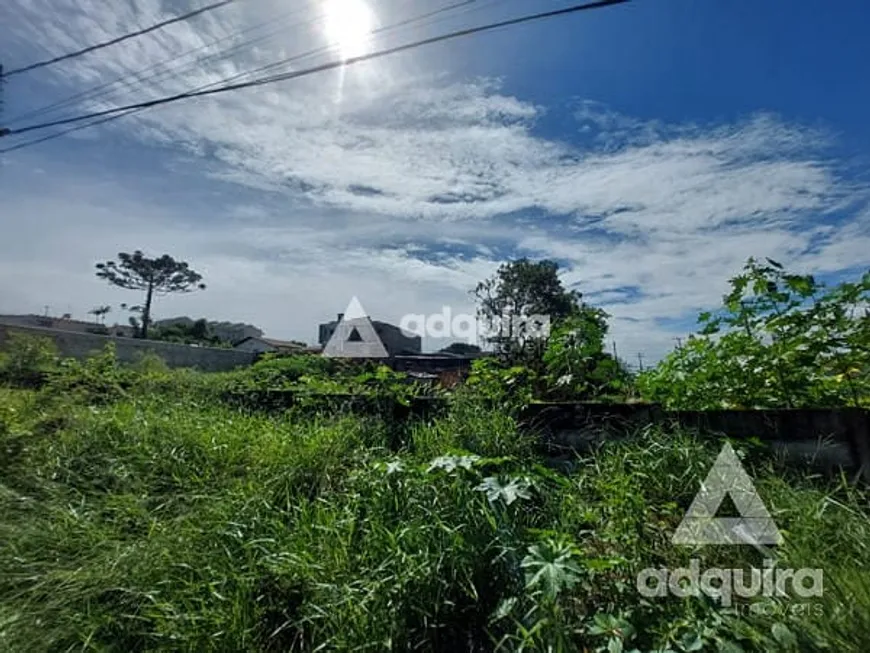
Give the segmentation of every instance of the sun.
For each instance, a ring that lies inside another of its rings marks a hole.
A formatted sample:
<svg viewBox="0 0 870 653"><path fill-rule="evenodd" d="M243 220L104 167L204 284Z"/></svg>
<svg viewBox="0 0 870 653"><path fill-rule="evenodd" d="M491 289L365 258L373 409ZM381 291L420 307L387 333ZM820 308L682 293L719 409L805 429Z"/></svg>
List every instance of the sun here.
<svg viewBox="0 0 870 653"><path fill-rule="evenodd" d="M337 47L342 58L347 59L363 55L369 51L374 21L373 13L363 0L325 0L325 33L330 44Z"/></svg>

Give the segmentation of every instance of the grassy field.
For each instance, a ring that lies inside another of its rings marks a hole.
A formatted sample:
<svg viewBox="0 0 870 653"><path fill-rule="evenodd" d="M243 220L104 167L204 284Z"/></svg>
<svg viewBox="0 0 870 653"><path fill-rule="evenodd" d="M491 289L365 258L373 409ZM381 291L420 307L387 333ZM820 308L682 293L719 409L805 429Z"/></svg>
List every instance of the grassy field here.
<svg viewBox="0 0 870 653"><path fill-rule="evenodd" d="M488 408L470 391L453 395L449 412L432 422L395 425L383 419L315 410L267 412L223 404L214 378L144 366L118 384L114 364L107 359L69 370L41 389L0 388L0 650L26 653L66 651L726 651L870 651L870 526L866 495L844 482L786 469L763 450L737 445L786 541L777 551L779 568L814 567L824 570L824 596L741 599L728 609L710 597L641 597L635 579L641 568L686 565L693 556L707 566L761 566L761 555L751 547L674 547L669 540L722 445L687 433L647 430L579 459L571 472L555 471L537 456L532 437L518 432L509 410Z"/></svg>

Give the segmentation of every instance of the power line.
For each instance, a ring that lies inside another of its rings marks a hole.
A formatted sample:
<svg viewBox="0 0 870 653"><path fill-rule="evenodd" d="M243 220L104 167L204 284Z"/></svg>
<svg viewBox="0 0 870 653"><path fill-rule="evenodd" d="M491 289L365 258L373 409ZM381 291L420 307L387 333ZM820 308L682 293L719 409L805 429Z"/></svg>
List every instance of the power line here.
<svg viewBox="0 0 870 653"><path fill-rule="evenodd" d="M529 15L454 31L358 56L322 64L305 69L223 86L216 88L185 92L164 97L67 118L13 129L0 130L0 136L26 133L52 127L75 123L129 111L135 109L144 109L171 103L185 99L206 96L294 79L379 58L433 44L502 28L564 15L626 3L631 0L597 0L597 1Z"/></svg>
<svg viewBox="0 0 870 653"><path fill-rule="evenodd" d="M123 75L50 104L18 115L10 119L6 124L11 124L39 116L73 104L80 100L93 100L113 93L110 88L120 83L130 89L137 83L161 81L171 75L209 61L224 59L235 52L270 39L280 34L286 27L274 27L286 22L289 17L302 13L303 9L297 9L289 12L285 12L283 18L268 20L167 58L134 72L127 71L136 81L130 80ZM259 30L265 27L274 28L260 36L246 40L224 50L202 56L173 70L168 64L250 32ZM373 34L389 31L408 23L415 22L464 6L475 4L479 0L463 0L407 20L373 30ZM302 59L302 56L295 56L288 59L224 79L222 82L231 81L262 70L274 68L283 65L287 62ZM294 22L286 28L293 29L323 20L325 16ZM333 49L334 46L326 46L307 53L311 56ZM165 70L144 75L161 67ZM495 3L491 1L478 6L478 8ZM0 70L0 81L2 81L2 70ZM42 142L47 139L38 139Z"/></svg>
<svg viewBox="0 0 870 653"><path fill-rule="evenodd" d="M265 21L164 59L134 72L129 71L125 74L42 107L18 115L10 119L9 124L36 117L76 103L81 100L93 100L115 93L110 88L120 83L129 88L144 81L158 81L173 74L172 63L194 54L251 32L285 23L292 16L301 13L302 9L286 12L282 18ZM221 59L241 49L267 40L281 33L286 27L279 27L257 37L248 39L224 50L204 55L175 69L176 73L216 59ZM314 22L315 18L294 23L286 28L293 29ZM135 81L126 78L133 76ZM165 69L157 72L161 68Z"/></svg>
<svg viewBox="0 0 870 653"><path fill-rule="evenodd" d="M84 124L76 125L67 129L36 139L28 141L0 150L0 154L8 153L55 139L93 126L97 126L142 111L147 107L136 107L119 113L108 115ZM218 81L198 87L191 92L197 92L227 82L280 66L285 65L336 49L337 46L324 46L251 70L236 74ZM460 7L476 3L479 0L462 0L450 5L373 30L373 33L385 33L404 26L427 19L439 14L445 13ZM478 5L478 9L489 4L494 4L495 0ZM0 129L0 136L6 135Z"/></svg>
<svg viewBox="0 0 870 653"><path fill-rule="evenodd" d="M80 56L148 33L178 22L184 21L210 11L215 10L236 1L237 0L223 0L188 12L160 22L145 28L86 47L79 50L45 60L6 72L4 76L6 77L27 72Z"/></svg>
<svg viewBox="0 0 870 653"><path fill-rule="evenodd" d="M304 54L287 58L240 73L200 88L208 88L216 84L229 82L258 73L282 67L299 60L334 50L335 45L327 45L312 50ZM416 17L403 20L385 27L375 29L370 34L375 35L388 32L398 28L463 6L474 4L478 0L462 0L455 3L426 13Z"/></svg>
<svg viewBox="0 0 870 653"><path fill-rule="evenodd" d="M103 117L86 123L77 125L39 138L28 141L0 150L0 154L8 153L46 142L84 129L102 124L145 110L139 108L129 110L122 113ZM2 136L2 130L0 130L0 136Z"/></svg>

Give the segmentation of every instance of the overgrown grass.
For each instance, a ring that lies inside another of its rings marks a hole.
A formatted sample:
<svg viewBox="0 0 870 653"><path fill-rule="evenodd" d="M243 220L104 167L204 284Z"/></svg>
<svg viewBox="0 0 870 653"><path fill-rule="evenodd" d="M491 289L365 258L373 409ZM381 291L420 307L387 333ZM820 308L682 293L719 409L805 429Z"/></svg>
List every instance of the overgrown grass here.
<svg viewBox="0 0 870 653"><path fill-rule="evenodd" d="M0 651L452 651L711 650L715 651L870 650L870 525L865 494L850 485L786 472L764 452L746 456L758 488L787 541L777 552L782 567L820 566L825 572L824 595L809 602L775 597L728 610L707 597L643 599L634 584L638 571L647 567L680 567L696 556L705 566L742 567L760 564L760 554L750 547L705 547L694 551L671 545L670 538L722 445L681 432L642 431L580 459L570 473L555 472L537 456L532 438L519 434L509 412L487 408L470 393L458 393L447 415L403 429L401 439L381 417L244 411L218 401L220 381L190 372L171 372L148 363L116 385L106 360L41 390L0 389Z"/></svg>

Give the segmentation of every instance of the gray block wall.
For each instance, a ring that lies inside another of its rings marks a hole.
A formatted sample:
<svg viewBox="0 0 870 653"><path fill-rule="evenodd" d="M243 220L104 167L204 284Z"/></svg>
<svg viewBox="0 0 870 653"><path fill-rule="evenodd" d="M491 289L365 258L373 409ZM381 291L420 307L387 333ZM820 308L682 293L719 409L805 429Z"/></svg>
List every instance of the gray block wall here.
<svg viewBox="0 0 870 653"><path fill-rule="evenodd" d="M84 333L37 327L28 327L0 324L0 350L7 346L10 332L52 339L62 356L81 359L103 350L108 342L114 342L117 356L120 361L130 363L135 362L148 352L155 354L164 360L170 368L193 368L210 372L228 371L239 367L251 365L257 356L253 353L227 349L204 347L197 347L181 344Z"/></svg>

